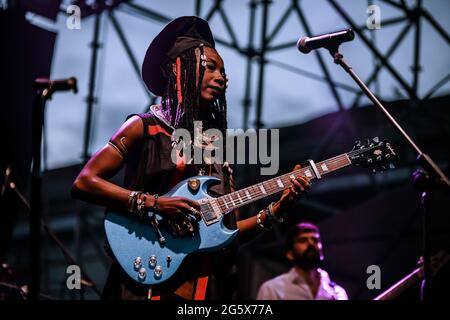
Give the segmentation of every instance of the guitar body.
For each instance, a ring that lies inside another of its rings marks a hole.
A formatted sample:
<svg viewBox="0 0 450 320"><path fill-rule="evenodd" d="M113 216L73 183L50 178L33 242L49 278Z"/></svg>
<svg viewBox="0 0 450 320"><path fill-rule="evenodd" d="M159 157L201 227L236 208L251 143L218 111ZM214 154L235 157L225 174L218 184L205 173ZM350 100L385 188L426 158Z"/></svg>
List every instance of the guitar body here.
<svg viewBox="0 0 450 320"><path fill-rule="evenodd" d="M132 216L128 213L122 213L107 210L104 225L106 236L114 256L122 268L131 278L140 283L148 285L153 285L161 283L173 276L185 258L189 254L197 252L212 252L224 247L231 243L238 234L238 230L230 230L223 224L223 216L218 222L208 225L202 220L198 221L198 229L195 234L181 237L173 235L171 228L165 224L162 217L155 213L155 217L159 223L159 230L165 239L165 243L161 244L157 233L152 226L146 219L142 220ZM209 186L219 183L220 179L209 176L197 176L180 182L169 192L163 196L180 196L195 200L210 197L207 192ZM187 185L190 179L198 179L200 185L195 191ZM139 256L143 262L140 266L135 266L135 260ZM150 265L149 260L151 256L156 256L156 264ZM139 276L139 270L145 271L145 277ZM155 271L160 269L162 273L157 276ZM151 211L148 215L154 215ZM166 261L170 256L170 262Z"/></svg>

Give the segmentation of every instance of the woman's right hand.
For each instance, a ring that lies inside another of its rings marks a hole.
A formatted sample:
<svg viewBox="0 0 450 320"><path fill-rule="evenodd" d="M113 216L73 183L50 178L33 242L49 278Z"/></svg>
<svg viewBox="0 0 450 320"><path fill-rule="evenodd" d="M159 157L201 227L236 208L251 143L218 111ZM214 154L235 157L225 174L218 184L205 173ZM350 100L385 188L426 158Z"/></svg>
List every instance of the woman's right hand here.
<svg viewBox="0 0 450 320"><path fill-rule="evenodd" d="M156 205L156 211L166 217L174 232L179 236L193 235L198 227L197 221L201 220L200 206L196 201L183 197L162 196L157 198ZM155 208L154 197L149 197L151 202L147 207L150 208Z"/></svg>
<svg viewBox="0 0 450 320"><path fill-rule="evenodd" d="M174 196L162 196L157 198L156 203L156 211L165 215L170 219L175 221L186 218L186 215L195 216L197 220L201 218L200 211L200 205L195 201L184 197ZM153 208L154 204L154 196L149 196L151 197L147 197L146 204L146 208Z"/></svg>

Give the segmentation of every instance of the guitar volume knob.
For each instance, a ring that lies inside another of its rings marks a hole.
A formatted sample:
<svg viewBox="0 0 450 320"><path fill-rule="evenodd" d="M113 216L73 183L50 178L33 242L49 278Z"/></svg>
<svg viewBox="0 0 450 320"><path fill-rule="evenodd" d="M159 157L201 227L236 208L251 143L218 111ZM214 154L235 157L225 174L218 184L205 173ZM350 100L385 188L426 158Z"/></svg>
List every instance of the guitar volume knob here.
<svg viewBox="0 0 450 320"><path fill-rule="evenodd" d="M157 259L155 255L151 255L149 259L149 265L151 268L155 268L155 267L157 263Z"/></svg>
<svg viewBox="0 0 450 320"><path fill-rule="evenodd" d="M139 270L141 268L142 264L142 258L140 257L136 257L133 262L133 263L135 270Z"/></svg>
<svg viewBox="0 0 450 320"><path fill-rule="evenodd" d="M138 278L140 281L144 281L146 277L147 273L145 268L140 268L138 272Z"/></svg>
<svg viewBox="0 0 450 320"><path fill-rule="evenodd" d="M160 279L163 273L162 268L161 266L156 266L154 270L154 275L156 279Z"/></svg>

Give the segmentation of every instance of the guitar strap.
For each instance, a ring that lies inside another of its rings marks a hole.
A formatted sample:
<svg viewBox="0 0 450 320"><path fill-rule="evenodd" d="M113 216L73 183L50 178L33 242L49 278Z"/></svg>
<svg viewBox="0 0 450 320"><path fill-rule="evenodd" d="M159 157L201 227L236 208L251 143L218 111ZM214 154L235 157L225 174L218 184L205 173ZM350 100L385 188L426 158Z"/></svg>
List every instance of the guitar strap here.
<svg viewBox="0 0 450 320"><path fill-rule="evenodd" d="M183 179L183 174L185 169L186 163L185 159L185 155L180 156L178 152L176 152L177 162L175 169L169 189L173 188L175 185Z"/></svg>

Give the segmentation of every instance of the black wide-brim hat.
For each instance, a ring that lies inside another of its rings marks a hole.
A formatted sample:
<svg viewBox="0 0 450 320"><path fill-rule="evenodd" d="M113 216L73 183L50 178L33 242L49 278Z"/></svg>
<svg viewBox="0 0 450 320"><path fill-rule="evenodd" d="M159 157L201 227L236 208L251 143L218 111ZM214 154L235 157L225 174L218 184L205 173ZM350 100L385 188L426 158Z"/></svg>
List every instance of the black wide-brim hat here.
<svg viewBox="0 0 450 320"><path fill-rule="evenodd" d="M142 66L142 78L148 89L157 96L163 96L167 81L167 76L164 69L169 61L173 61L186 50L202 45L214 48L215 42L211 30L207 21L195 16L184 16L175 19L165 26L161 32L156 36L147 49Z"/></svg>

